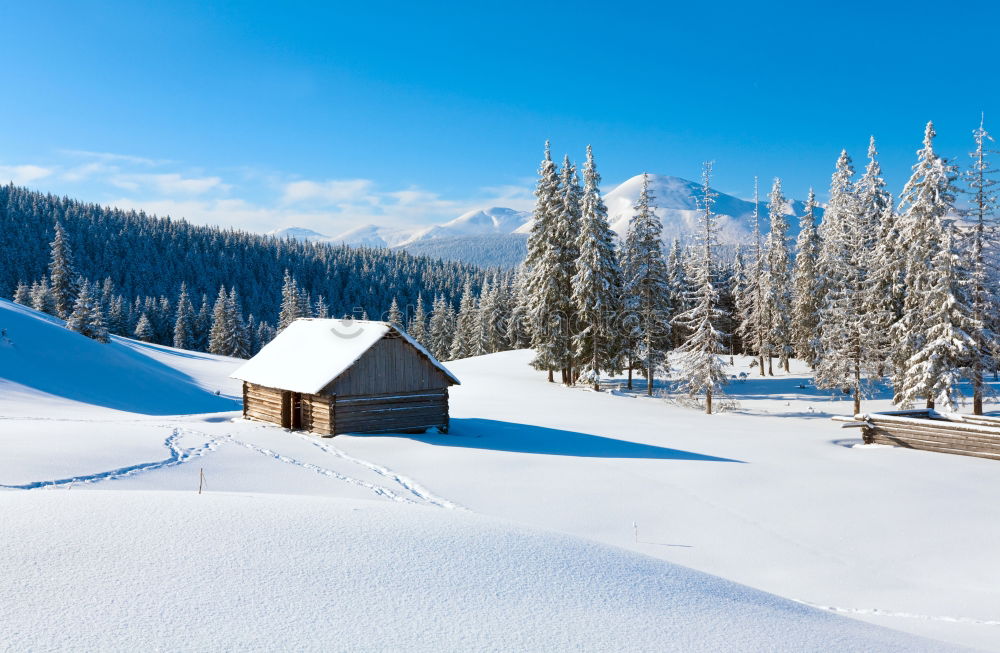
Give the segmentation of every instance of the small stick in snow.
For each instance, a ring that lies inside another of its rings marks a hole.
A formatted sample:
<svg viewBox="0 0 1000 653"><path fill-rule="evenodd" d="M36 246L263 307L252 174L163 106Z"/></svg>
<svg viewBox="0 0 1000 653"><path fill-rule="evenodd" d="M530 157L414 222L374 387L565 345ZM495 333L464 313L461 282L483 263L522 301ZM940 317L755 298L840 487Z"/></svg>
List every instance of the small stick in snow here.
<svg viewBox="0 0 1000 653"><path fill-rule="evenodd" d="M205 478L203 468L199 468L199 482L198 495L202 494L203 487L207 487L207 484L205 482Z"/></svg>

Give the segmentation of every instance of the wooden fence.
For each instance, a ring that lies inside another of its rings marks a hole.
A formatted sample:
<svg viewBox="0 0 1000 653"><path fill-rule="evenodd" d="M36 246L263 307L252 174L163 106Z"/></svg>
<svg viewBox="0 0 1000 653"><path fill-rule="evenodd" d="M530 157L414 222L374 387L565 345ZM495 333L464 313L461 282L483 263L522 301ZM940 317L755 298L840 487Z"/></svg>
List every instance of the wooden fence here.
<svg viewBox="0 0 1000 653"><path fill-rule="evenodd" d="M1000 459L1000 417L976 416L953 413L940 413L929 409L858 414L853 418L835 418L861 428L864 442L868 444L883 444L930 451L995 459Z"/></svg>

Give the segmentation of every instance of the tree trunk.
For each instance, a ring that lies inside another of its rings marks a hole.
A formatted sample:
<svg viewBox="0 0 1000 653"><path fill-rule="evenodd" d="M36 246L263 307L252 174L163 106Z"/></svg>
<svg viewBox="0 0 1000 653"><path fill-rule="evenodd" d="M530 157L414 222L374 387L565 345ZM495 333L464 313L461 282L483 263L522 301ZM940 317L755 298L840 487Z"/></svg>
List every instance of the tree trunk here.
<svg viewBox="0 0 1000 653"><path fill-rule="evenodd" d="M548 372L548 382L550 383L554 383L554 376L553 369L549 367Z"/></svg>
<svg viewBox="0 0 1000 653"><path fill-rule="evenodd" d="M790 359L786 357L784 361L784 365L783 365L785 373L790 373Z"/></svg>
<svg viewBox="0 0 1000 653"><path fill-rule="evenodd" d="M858 415L861 411L861 382L860 365L859 361L855 358L854 377L854 411L853 415Z"/></svg>
<svg viewBox="0 0 1000 653"><path fill-rule="evenodd" d="M983 377L982 370L977 366L973 371L972 375L973 397L973 415L983 415Z"/></svg>
<svg viewBox="0 0 1000 653"><path fill-rule="evenodd" d="M765 376L766 374L764 366L764 359L763 354L758 355L759 370L760 376Z"/></svg>
<svg viewBox="0 0 1000 653"><path fill-rule="evenodd" d="M768 370L767 372L768 376L774 376L773 369L773 355L769 354L767 358L768 362Z"/></svg>
<svg viewBox="0 0 1000 653"><path fill-rule="evenodd" d="M627 389L632 390L633 388L633 366L630 361L628 368L628 376Z"/></svg>
<svg viewBox="0 0 1000 653"><path fill-rule="evenodd" d="M652 367L647 361L646 379L647 377L647 395L652 397L653 393L653 376Z"/></svg>
<svg viewBox="0 0 1000 653"><path fill-rule="evenodd" d="M712 414L712 390L710 386L706 392L706 414Z"/></svg>
<svg viewBox="0 0 1000 653"><path fill-rule="evenodd" d="M926 408L933 410L935 407L935 403L934 398L929 396L926 401Z"/></svg>

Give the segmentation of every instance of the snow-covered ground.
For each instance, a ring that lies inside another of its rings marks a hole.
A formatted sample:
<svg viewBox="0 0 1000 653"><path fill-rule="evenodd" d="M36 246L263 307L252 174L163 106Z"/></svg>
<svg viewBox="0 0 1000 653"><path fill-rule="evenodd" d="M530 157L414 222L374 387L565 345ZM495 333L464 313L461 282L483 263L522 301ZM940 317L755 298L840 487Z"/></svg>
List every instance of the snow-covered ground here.
<svg viewBox="0 0 1000 653"><path fill-rule="evenodd" d="M452 389L452 427L449 435L347 436L324 439L236 419L238 383L226 378L239 361L116 339L109 346L93 343L22 307L0 301L0 477L0 514L5 544L0 549L0 637L10 650L163 648L173 650L237 649L450 650L943 650L948 647L899 632L1000 651L1000 495L997 462L884 447L857 447L859 432L841 428L826 415L849 413L850 404L803 386L803 374L736 381L729 388L741 405L734 413L709 416L657 399L553 386L528 367L529 352L511 352L450 363L463 384ZM196 494L202 469L207 488ZM748 370L738 358L732 373Z"/></svg>

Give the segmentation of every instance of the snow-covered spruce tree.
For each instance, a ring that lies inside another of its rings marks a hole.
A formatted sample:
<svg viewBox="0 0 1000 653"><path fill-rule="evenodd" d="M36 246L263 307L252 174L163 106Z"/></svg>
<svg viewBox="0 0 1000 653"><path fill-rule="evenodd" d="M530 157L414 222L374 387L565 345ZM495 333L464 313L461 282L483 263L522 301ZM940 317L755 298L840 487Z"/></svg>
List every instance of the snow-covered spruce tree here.
<svg viewBox="0 0 1000 653"><path fill-rule="evenodd" d="M98 298L93 295L89 283L83 282L79 287L79 292L73 310L66 323L66 328L103 343L109 342L109 337L103 313Z"/></svg>
<svg viewBox="0 0 1000 653"><path fill-rule="evenodd" d="M1000 316L1000 304L995 283L997 268L987 264L987 260L996 261L999 251L995 218L997 203L995 170L988 158L993 152L985 146L993 140L981 121L980 126L973 132L976 148L970 155L973 161L965 176L971 198L971 206L966 215L972 226L967 236L972 279L971 298L973 314L977 321L978 327L972 335L976 343L976 353L970 362L969 375L973 392L973 411L977 416L982 414L985 383L984 378L985 370L997 367L997 333Z"/></svg>
<svg viewBox="0 0 1000 653"><path fill-rule="evenodd" d="M789 371L789 359L794 353L791 317L792 313L792 304L791 259L788 234L789 224L785 216L786 200L782 193L780 178L775 178L768 204L770 227L765 246L763 273L764 302L767 307L767 317L766 346L768 362L768 374L773 375L771 356L777 355L785 371Z"/></svg>
<svg viewBox="0 0 1000 653"><path fill-rule="evenodd" d="M634 342L636 360L626 361L629 365L640 361L647 380L647 394L652 396L655 371L664 365L670 345L671 328L669 272L662 251L662 223L655 213L655 198L649 186L648 174L644 174L642 187L629 222L623 253L623 312L626 317L622 328L627 334L628 339Z"/></svg>
<svg viewBox="0 0 1000 653"><path fill-rule="evenodd" d="M556 249L557 266L555 270L559 301L556 310L552 316L555 341L555 363L561 371L562 381L566 386L575 383L577 373L573 339L576 329L575 307L572 301L572 279L575 274L579 251L577 243L581 220L582 186L575 166L565 155L561 173L558 209L556 217L553 243Z"/></svg>
<svg viewBox="0 0 1000 653"><path fill-rule="evenodd" d="M126 304L121 296L115 296L111 302L107 315L107 324L109 332L118 335L127 336L132 335L129 331L128 326L129 322L127 313Z"/></svg>
<svg viewBox="0 0 1000 653"><path fill-rule="evenodd" d="M187 292L186 282L182 282L177 302L176 315L173 333L173 346L182 349L191 349L194 343L194 337L195 321L194 309Z"/></svg>
<svg viewBox="0 0 1000 653"><path fill-rule="evenodd" d="M212 322L212 308L207 293L203 293L200 305L195 322L196 326L194 338L194 349L201 351L207 351Z"/></svg>
<svg viewBox="0 0 1000 653"><path fill-rule="evenodd" d="M267 321L262 321L258 323L255 338L255 343L258 350L268 344L275 337L276 333L275 329Z"/></svg>
<svg viewBox="0 0 1000 653"><path fill-rule="evenodd" d="M527 282L528 276L526 267L522 265L517 268L512 286L511 307L510 317L507 323L506 339L510 347L514 349L523 349L531 346L531 333L529 329L527 291Z"/></svg>
<svg viewBox="0 0 1000 653"><path fill-rule="evenodd" d="M330 316L329 306L324 295L319 295L315 301L313 309L313 316L320 319L328 319Z"/></svg>
<svg viewBox="0 0 1000 653"><path fill-rule="evenodd" d="M855 414L859 413L863 393L862 379L871 360L871 354L865 339L866 328L863 299L864 278L864 265L868 252L861 251L856 244L861 240L858 205L853 180L854 172L850 157L845 150L841 152L831 182L830 201L825 212L821 228L821 246L817 264L820 276L820 360L816 367L815 381L818 388L841 389L853 397Z"/></svg>
<svg viewBox="0 0 1000 653"><path fill-rule="evenodd" d="M78 274L75 269L71 247L62 225L57 222L55 226L55 236L51 244L51 250L49 268L49 275L50 291L56 316L66 320L73 309L79 290Z"/></svg>
<svg viewBox="0 0 1000 653"><path fill-rule="evenodd" d="M286 269L281 294L281 301L278 324L278 331L283 330L294 321L299 318L306 317L308 313L303 310L303 304L302 295L297 282Z"/></svg>
<svg viewBox="0 0 1000 653"><path fill-rule="evenodd" d="M874 376L881 376L891 355L892 343L889 333L892 323L898 318L900 306L896 300L898 289L894 280L901 279L898 261L894 251L896 247L891 195L885 189L885 184L877 158L875 139L871 136L868 151L868 163L864 173L855 186L857 217L857 234L854 250L861 286L856 302L862 315L862 336Z"/></svg>
<svg viewBox="0 0 1000 653"><path fill-rule="evenodd" d="M250 357L251 339L243 314L242 305L235 287L233 287L230 292L227 298L226 310L231 317L233 331L230 352L225 354L233 357L246 359Z"/></svg>
<svg viewBox="0 0 1000 653"><path fill-rule="evenodd" d="M48 283L48 279L44 277L37 282L33 282L30 291L30 304L33 309L53 315L55 314L55 306L52 294Z"/></svg>
<svg viewBox="0 0 1000 653"><path fill-rule="evenodd" d="M525 279L521 299L523 303L517 311L524 315L531 346L536 354L531 366L548 372L549 382L553 381L553 372L558 364L557 321L555 316L563 305L566 297L560 297L559 279L560 253L557 241L557 225L560 209L559 172L551 157L550 143L546 140L544 157L540 165L535 192L536 202L533 214L531 231L528 238L526 259L523 266Z"/></svg>
<svg viewBox="0 0 1000 653"><path fill-rule="evenodd" d="M453 360L482 354L481 345L481 325L476 298L469 280L466 285L461 298L452 344L449 353L449 359Z"/></svg>
<svg viewBox="0 0 1000 653"><path fill-rule="evenodd" d="M760 225L760 209L758 179L754 177L754 208L752 220L753 224L752 237L744 267L746 283L739 297L738 309L740 314L740 326L739 333L745 353L756 356L760 376L765 375L764 356L767 348L768 314L764 299L765 294L763 285L764 255Z"/></svg>
<svg viewBox="0 0 1000 653"><path fill-rule="evenodd" d="M152 325L148 317L144 313L139 316L134 332L134 336L140 340L146 342L153 342L155 336Z"/></svg>
<svg viewBox="0 0 1000 653"><path fill-rule="evenodd" d="M691 295L692 307L674 319L678 322L685 325L690 334L677 352L677 365L680 390L692 396L704 396L705 413L712 414L713 398L722 394L722 387L726 380L724 364L719 355L722 348L723 335L715 326L722 317L717 305L719 295L714 282L714 249L717 239L715 219L712 209L716 194L710 187L712 167L711 162L704 164L702 211L697 247L699 254L692 278L694 289Z"/></svg>
<svg viewBox="0 0 1000 653"><path fill-rule="evenodd" d="M209 336L208 352L219 355L228 355L234 348L233 340L235 335L235 316L231 314L227 291L222 285L214 305L212 316L212 324Z"/></svg>
<svg viewBox="0 0 1000 653"><path fill-rule="evenodd" d="M454 330L454 316L451 308L442 295L437 295L434 300L429 325L429 349L434 356L441 360L448 360L452 345Z"/></svg>
<svg viewBox="0 0 1000 653"><path fill-rule="evenodd" d="M427 348L427 317L423 303L422 296L418 295L415 310L409 322L407 329L408 334L419 343Z"/></svg>
<svg viewBox="0 0 1000 653"><path fill-rule="evenodd" d="M819 356L818 328L819 316L819 284L817 266L820 244L815 218L816 201L814 190L810 188L804 212L800 220L800 230L796 246L796 253L792 276L792 316L793 342L796 354L813 368L816 364Z"/></svg>
<svg viewBox="0 0 1000 653"><path fill-rule="evenodd" d="M485 353L493 353L506 350L506 334L508 317L505 310L503 295L504 293L503 282L498 276L494 275L485 284L480 295L480 330L482 338L482 348Z"/></svg>
<svg viewBox="0 0 1000 653"><path fill-rule="evenodd" d="M22 305L29 306L31 301L30 286L22 281L18 283L13 298L14 302Z"/></svg>
<svg viewBox="0 0 1000 653"><path fill-rule="evenodd" d="M955 408L957 392L954 386L960 370L969 366L972 358L978 355L972 333L981 328L971 306L972 273L961 257L957 227L953 216L955 196L955 169L933 150L934 124L929 122L926 128L923 148L918 151L918 162L901 195L899 226L901 239L905 246L904 304L902 318L893 326L893 336L898 345L896 356L898 371L894 380L895 402L906 406L923 397L930 409L940 400L950 408Z"/></svg>
<svg viewBox="0 0 1000 653"><path fill-rule="evenodd" d="M396 298L393 297L388 311L387 320L389 323L402 328L403 324L403 318Z"/></svg>
<svg viewBox="0 0 1000 653"><path fill-rule="evenodd" d="M685 252L681 245L680 239L674 238L667 258L668 290L668 311L671 320L688 308L688 277ZM671 348L677 348L685 341L687 335L684 331L683 326L678 325L671 331Z"/></svg>
<svg viewBox="0 0 1000 653"><path fill-rule="evenodd" d="M596 390L600 389L600 371L615 372L620 368L620 336L614 324L621 311L622 280L615 249L614 235L607 221L607 209L601 197L599 187L601 179L596 167L591 146L587 145L580 227L577 243L579 254L576 264L576 271L572 279L572 300L577 326L573 341L576 359Z"/></svg>

